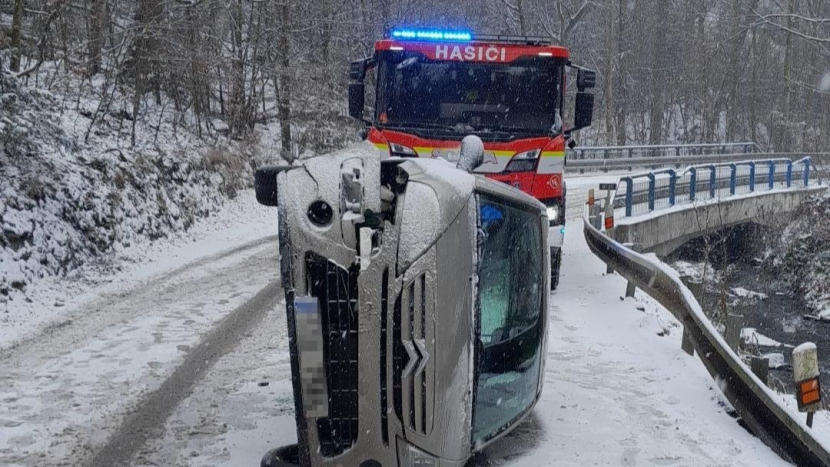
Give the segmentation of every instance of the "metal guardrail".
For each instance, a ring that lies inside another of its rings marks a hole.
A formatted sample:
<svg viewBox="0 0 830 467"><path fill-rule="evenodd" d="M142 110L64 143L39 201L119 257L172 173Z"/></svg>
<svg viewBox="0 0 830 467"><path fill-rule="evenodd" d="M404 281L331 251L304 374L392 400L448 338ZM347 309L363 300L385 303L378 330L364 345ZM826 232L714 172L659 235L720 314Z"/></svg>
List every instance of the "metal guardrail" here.
<svg viewBox="0 0 830 467"><path fill-rule="evenodd" d="M709 321L693 294L682 282L673 270L658 260L638 253L611 238L589 223L587 207L584 216L584 235L592 252L629 281L653 297L672 313L684 325L684 341L689 342L702 362L747 426L763 441L783 457L799 465L830 465L830 452L826 446L815 438L803 420L794 417L772 391L746 366Z"/></svg>
<svg viewBox="0 0 830 467"><path fill-rule="evenodd" d="M653 157L664 158L687 156L696 156L718 154L741 154L745 155L764 152L755 142L739 142L734 143L686 144L662 145L648 145L585 147L573 149L571 155L574 160L608 159Z"/></svg>
<svg viewBox="0 0 830 467"><path fill-rule="evenodd" d="M604 159L567 159L566 170L573 172L598 171L630 171L634 169L650 168L655 169L670 166L680 167L694 164L709 163L707 162L717 163L746 160L748 155L744 153L736 153L732 154L718 154L659 157L646 157L628 158L624 157Z"/></svg>
<svg viewBox="0 0 830 467"><path fill-rule="evenodd" d="M812 157L815 165L820 166L825 165L830 166L830 153L770 153L730 151L716 152L689 153L677 155L663 152L650 153L647 149L653 146L634 146L630 148L640 148L628 153L627 147L608 147L614 151L609 151L606 156L604 152L607 148L576 148L567 152L565 171L570 173L631 171L637 169L657 169L669 167L679 168L695 164L714 164L743 161L753 157L762 157L767 159L786 158L792 159L808 156ZM599 152L594 153L588 152L595 149ZM719 146L711 145L712 149Z"/></svg>
<svg viewBox="0 0 830 467"><path fill-rule="evenodd" d="M753 192L757 190L772 190L778 188L790 188L794 186L809 186L811 178L812 157L806 157L796 161L790 159L780 158L757 160L747 160L728 163L694 165L679 172L673 169L664 169L621 177L618 186L618 192L622 191L622 185L625 184L624 197L614 201L614 209L625 207L625 218L677 205Z"/></svg>

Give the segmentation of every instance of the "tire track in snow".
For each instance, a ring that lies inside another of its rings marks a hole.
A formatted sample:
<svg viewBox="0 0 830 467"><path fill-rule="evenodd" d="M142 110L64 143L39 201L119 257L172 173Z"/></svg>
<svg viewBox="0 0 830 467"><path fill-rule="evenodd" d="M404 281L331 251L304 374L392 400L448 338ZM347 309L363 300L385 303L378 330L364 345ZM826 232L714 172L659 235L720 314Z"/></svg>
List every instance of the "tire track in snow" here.
<svg viewBox="0 0 830 467"><path fill-rule="evenodd" d="M49 353L50 349L67 349L79 344L79 340L85 339L108 327L131 318L142 310L135 309L119 309L119 304L134 297L139 299L152 296L159 290L180 279L187 274L214 263L232 258L253 249L269 244L276 244L279 237L275 235L262 238L216 254L205 257L138 284L128 290L117 293L107 294L69 313L57 322L46 327L42 330L16 342L4 350L0 362L10 364L23 358L27 359L34 355Z"/></svg>
<svg viewBox="0 0 830 467"><path fill-rule="evenodd" d="M0 355L0 465L85 465L144 397L158 388L215 326L265 288L275 288L274 280L278 278L276 238L269 237L197 261L160 276L128 291L103 297L72 312L73 319Z"/></svg>
<svg viewBox="0 0 830 467"><path fill-rule="evenodd" d="M94 456L90 464L91 467L109 467L127 464L133 456L153 434L156 428L162 428L179 403L191 394L193 387L219 359L232 350L244 336L260 322L277 300L282 290L276 282L272 282L258 293L250 300L235 310L218 324L187 356L184 361L160 387L144 397L132 414L125 419L118 431L113 434L102 449Z"/></svg>

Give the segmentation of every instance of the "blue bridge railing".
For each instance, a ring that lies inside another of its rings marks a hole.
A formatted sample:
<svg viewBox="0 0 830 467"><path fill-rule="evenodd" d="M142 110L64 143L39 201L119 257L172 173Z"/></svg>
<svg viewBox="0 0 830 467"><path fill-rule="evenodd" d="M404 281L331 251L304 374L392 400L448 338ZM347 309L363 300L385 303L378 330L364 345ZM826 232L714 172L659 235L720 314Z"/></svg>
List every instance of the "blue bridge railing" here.
<svg viewBox="0 0 830 467"><path fill-rule="evenodd" d="M613 208L625 208L625 218L685 203L691 203L755 192L759 190L785 189L810 186L812 157L806 157L799 160L781 158L695 165L680 171L673 169L664 169L621 177ZM625 195L619 196L621 190Z"/></svg>

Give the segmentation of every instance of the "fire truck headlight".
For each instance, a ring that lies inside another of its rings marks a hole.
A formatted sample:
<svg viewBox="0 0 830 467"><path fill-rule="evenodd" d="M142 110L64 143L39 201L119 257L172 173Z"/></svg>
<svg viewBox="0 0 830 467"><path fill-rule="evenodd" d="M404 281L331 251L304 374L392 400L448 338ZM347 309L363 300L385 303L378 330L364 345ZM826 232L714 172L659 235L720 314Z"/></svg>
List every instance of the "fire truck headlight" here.
<svg viewBox="0 0 830 467"><path fill-rule="evenodd" d="M549 222L549 225L556 225L559 215L559 207L557 206L549 206L551 207L547 207L547 214Z"/></svg>
<svg viewBox="0 0 830 467"><path fill-rule="evenodd" d="M507 166L505 171L510 172L526 172L535 170L541 151L540 149L535 149L533 150L525 151L515 155Z"/></svg>
<svg viewBox="0 0 830 467"><path fill-rule="evenodd" d="M406 146L401 145L396 143L390 143L390 147L392 156L405 157L417 157L417 152L411 148Z"/></svg>

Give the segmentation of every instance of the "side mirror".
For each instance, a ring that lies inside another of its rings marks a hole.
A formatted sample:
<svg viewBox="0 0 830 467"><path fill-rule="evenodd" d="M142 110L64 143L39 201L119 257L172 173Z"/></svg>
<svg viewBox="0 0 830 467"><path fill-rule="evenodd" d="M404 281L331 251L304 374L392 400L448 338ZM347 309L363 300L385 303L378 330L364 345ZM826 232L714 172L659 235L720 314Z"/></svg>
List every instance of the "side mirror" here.
<svg viewBox="0 0 830 467"><path fill-rule="evenodd" d="M348 92L349 108L349 116L358 120L363 120L363 113L365 101L365 85L361 82L353 82L349 84Z"/></svg>
<svg viewBox="0 0 830 467"><path fill-rule="evenodd" d="M579 91L595 88L596 84L596 72L591 70L583 69L579 69L577 77L577 87Z"/></svg>
<svg viewBox="0 0 830 467"><path fill-rule="evenodd" d="M577 130L591 126L594 106L594 95L586 92L577 92L576 96L574 128L571 130Z"/></svg>
<svg viewBox="0 0 830 467"><path fill-rule="evenodd" d="M292 166L266 166L256 170L254 183L255 187L256 199L260 204L273 207L278 206L278 197L277 176L280 172L292 169Z"/></svg>
<svg viewBox="0 0 830 467"><path fill-rule="evenodd" d="M478 136L472 135L468 135L462 139L460 150L459 159L456 167L469 173L470 173L476 168L483 164L484 156L484 146L482 141Z"/></svg>

